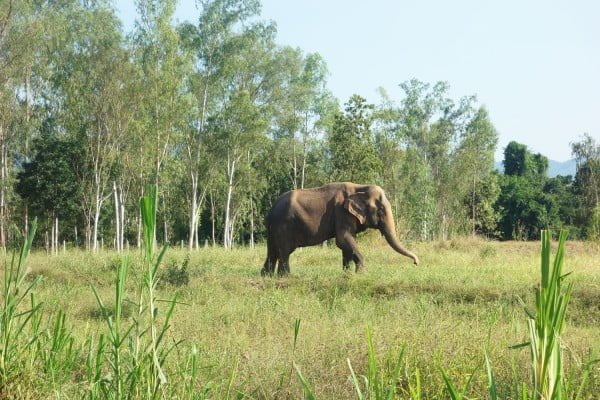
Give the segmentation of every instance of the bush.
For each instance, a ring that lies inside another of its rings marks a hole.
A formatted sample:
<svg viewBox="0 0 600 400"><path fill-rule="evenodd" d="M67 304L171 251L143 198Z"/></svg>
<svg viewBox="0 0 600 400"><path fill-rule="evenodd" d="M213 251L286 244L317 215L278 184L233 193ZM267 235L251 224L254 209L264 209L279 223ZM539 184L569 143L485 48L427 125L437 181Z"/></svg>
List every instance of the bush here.
<svg viewBox="0 0 600 400"><path fill-rule="evenodd" d="M189 267L189 255L182 261L181 266L178 266L178 262L174 261L169 265L162 275L161 280L173 286L183 286L188 284L190 279L188 265Z"/></svg>

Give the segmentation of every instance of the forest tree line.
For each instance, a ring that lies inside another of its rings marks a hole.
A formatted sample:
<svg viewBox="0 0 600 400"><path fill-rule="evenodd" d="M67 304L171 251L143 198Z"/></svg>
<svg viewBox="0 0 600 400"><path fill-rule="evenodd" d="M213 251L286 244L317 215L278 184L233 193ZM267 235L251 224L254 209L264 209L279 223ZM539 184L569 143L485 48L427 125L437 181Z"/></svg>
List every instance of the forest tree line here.
<svg viewBox="0 0 600 400"><path fill-rule="evenodd" d="M600 238L600 144L587 134L571 147L578 166L575 177L547 177L548 159L513 141L504 149L504 171L493 170L498 136L485 108L472 96L452 99L447 82L427 83L412 79L400 84L404 96L394 101L382 88L376 105L356 94L342 104L327 90L327 66L321 55L276 43L276 25L260 18L260 0L198 0L200 15L196 23L173 23L176 0L138 0L135 28L126 33L110 0L5 0L0 3L0 246L5 247L20 239L34 217L45 234L38 236L38 243L56 251L63 242L93 250L103 245L120 249L141 244L141 225L137 202L149 183L158 185L159 215L158 241L198 248L207 243L231 246L254 243L264 237L263 218L275 198L285 191L344 180L381 185L389 196L401 235L416 240L448 239L455 235L471 234L504 239L537 239L540 228L570 228L572 238Z"/></svg>

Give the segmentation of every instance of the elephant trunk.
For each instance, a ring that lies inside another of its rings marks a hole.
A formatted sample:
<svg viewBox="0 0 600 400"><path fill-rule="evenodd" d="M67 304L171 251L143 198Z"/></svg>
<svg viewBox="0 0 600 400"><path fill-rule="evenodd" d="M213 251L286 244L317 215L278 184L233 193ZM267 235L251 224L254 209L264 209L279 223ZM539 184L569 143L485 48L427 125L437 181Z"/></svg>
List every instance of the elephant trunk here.
<svg viewBox="0 0 600 400"><path fill-rule="evenodd" d="M383 235L388 243L394 250L403 255L413 259L415 265L419 265L419 260L417 256L413 253L402 246L396 236L395 231L395 224L391 212L387 212L386 215L385 221L380 230Z"/></svg>

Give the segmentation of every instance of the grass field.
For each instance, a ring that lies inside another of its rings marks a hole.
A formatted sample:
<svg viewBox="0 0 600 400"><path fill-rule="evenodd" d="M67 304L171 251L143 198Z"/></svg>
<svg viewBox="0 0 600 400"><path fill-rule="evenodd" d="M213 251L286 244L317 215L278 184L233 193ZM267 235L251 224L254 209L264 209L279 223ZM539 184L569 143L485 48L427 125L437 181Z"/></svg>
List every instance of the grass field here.
<svg viewBox="0 0 600 400"><path fill-rule="evenodd" d="M419 380L422 399L448 399L441 369L462 389L469 398L489 398L483 350L487 349L493 367L500 398L519 399L522 384L531 382L529 349L508 349L527 340L527 318L519 299L534 308L534 289L539 281L540 245L536 242L492 242L470 239L408 245L421 259L418 268L389 248L376 234L358 238L369 270L363 274L343 273L339 249L321 246L299 250L292 255L290 278L262 278L259 273L265 254L265 248L225 250L209 248L190 253L188 267L189 282L185 283L186 274L171 274L159 282L156 298L167 299L180 293L166 341L185 340L171 353L166 370L169 385L192 385L200 398L241 398L270 399L302 398L304 394L294 362L318 399L356 399L348 360L357 376L367 374L367 327L370 331L382 373L390 370L400 348L405 345L401 374L396 384L396 398L413 398ZM23 363L23 370L3 389L4 398L83 398L89 385L85 378L85 341L108 330L92 291L92 284L107 305L114 304L115 271L121 256L111 252L93 254L72 250L53 256L34 251L27 262L31 270L28 281L39 275L44 279L34 291L47 317L62 309L75 353L69 372L51 378L36 369L34 361ZM563 338L565 365L570 394L576 393L583 378L584 365L600 355L600 250L597 244L568 241L565 268L574 287ZM140 277L140 253L130 252L132 263L125 291L124 320L135 317L135 295ZM162 276L182 265L189 253L178 249L169 249L161 267ZM596 365L589 375L581 398L598 398L600 391L600 371ZM192 380L181 375L176 365L187 364L193 348L197 349L197 371Z"/></svg>

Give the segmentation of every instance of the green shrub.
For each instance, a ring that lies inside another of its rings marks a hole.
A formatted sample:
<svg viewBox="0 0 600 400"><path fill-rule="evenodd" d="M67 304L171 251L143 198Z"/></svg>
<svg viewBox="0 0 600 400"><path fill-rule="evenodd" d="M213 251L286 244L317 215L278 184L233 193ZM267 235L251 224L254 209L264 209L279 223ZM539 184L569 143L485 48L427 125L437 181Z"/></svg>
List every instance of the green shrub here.
<svg viewBox="0 0 600 400"><path fill-rule="evenodd" d="M180 286L184 286L188 284L190 280L189 268L189 255L185 257L180 267L176 261L171 262L163 273L161 277L161 281L165 282L170 285L179 287Z"/></svg>

